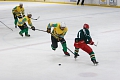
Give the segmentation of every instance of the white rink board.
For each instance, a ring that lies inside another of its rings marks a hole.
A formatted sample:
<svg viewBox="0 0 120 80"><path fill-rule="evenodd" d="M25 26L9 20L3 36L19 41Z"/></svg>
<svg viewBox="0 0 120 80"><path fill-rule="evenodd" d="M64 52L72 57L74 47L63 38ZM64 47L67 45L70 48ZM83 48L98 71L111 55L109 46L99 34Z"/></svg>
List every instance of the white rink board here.
<svg viewBox="0 0 120 80"><path fill-rule="evenodd" d="M96 4L96 5L99 5L100 1L102 1L102 0L85 0L85 4ZM46 2L71 2L71 0L45 0ZM117 0L117 6L120 6L120 0ZM107 5L109 5L109 2L110 0L107 0ZM75 0L72 1L75 1ZM77 0L76 0L77 1ZM80 2L81 2L81 1Z"/></svg>

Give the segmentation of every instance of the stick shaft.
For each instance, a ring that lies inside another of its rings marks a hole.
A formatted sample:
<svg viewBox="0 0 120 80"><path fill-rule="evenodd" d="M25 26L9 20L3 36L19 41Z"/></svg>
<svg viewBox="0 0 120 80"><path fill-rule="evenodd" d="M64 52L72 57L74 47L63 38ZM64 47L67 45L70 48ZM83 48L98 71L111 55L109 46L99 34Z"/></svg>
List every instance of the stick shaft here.
<svg viewBox="0 0 120 80"><path fill-rule="evenodd" d="M40 31L46 32L48 31L38 29L34 29Z"/></svg>
<svg viewBox="0 0 120 80"><path fill-rule="evenodd" d="M39 15L38 18L34 19L36 18L32 18L30 19L37 20L41 17Z"/></svg>
<svg viewBox="0 0 120 80"><path fill-rule="evenodd" d="M95 44L93 45L97 47L98 43L98 41L97 44Z"/></svg>
<svg viewBox="0 0 120 80"><path fill-rule="evenodd" d="M73 50L72 52L69 48L67 48L70 52L74 54Z"/></svg>
<svg viewBox="0 0 120 80"><path fill-rule="evenodd" d="M57 36L52 33L49 33L57 39L59 37ZM74 52L67 47L67 48L70 52L74 54ZM43 30L38 29L34 29L39 31L48 32Z"/></svg>
<svg viewBox="0 0 120 80"><path fill-rule="evenodd" d="M0 21L2 24L8 28L13 31L13 29L12 29L6 25L6 24L1 21Z"/></svg>

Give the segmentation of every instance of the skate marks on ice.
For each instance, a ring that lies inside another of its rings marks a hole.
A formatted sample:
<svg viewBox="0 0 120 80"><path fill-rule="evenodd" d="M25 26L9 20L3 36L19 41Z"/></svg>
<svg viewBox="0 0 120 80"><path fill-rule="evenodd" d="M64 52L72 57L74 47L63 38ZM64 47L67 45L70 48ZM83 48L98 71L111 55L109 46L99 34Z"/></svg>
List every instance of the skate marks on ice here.
<svg viewBox="0 0 120 80"><path fill-rule="evenodd" d="M98 76L98 74L93 72L86 72L78 74L82 77L94 77Z"/></svg>

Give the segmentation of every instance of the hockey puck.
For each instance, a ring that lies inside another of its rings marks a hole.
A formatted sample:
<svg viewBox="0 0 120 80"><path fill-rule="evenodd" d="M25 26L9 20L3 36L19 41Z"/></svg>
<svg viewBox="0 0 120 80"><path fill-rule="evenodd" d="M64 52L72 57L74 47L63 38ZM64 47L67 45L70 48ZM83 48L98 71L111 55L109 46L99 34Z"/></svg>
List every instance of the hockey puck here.
<svg viewBox="0 0 120 80"><path fill-rule="evenodd" d="M61 66L61 64L58 65Z"/></svg>

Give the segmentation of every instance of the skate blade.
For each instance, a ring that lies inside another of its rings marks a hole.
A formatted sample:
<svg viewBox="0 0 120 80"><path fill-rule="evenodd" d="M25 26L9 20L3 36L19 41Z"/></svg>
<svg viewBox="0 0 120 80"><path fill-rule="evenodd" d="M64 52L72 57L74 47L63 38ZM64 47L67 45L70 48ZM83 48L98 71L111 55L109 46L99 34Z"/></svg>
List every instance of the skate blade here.
<svg viewBox="0 0 120 80"><path fill-rule="evenodd" d="M94 66L97 66L98 64L99 63L94 63Z"/></svg>

